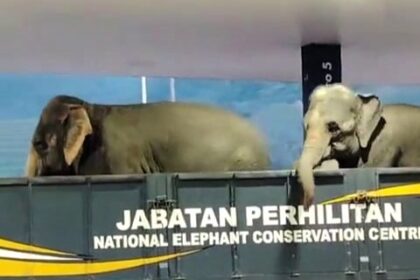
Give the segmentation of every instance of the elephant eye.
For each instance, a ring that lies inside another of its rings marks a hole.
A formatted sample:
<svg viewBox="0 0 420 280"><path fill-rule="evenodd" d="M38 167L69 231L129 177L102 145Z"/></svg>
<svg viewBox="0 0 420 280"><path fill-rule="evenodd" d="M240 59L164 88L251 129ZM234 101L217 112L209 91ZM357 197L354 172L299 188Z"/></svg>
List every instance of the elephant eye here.
<svg viewBox="0 0 420 280"><path fill-rule="evenodd" d="M336 133L340 131L340 127L339 126L335 121L330 121L332 122L328 122L327 125L328 131L332 133Z"/></svg>
<svg viewBox="0 0 420 280"><path fill-rule="evenodd" d="M48 146L46 142L41 140L37 140L35 141L34 141L33 145L36 150L40 152L44 152L45 151L48 149Z"/></svg>

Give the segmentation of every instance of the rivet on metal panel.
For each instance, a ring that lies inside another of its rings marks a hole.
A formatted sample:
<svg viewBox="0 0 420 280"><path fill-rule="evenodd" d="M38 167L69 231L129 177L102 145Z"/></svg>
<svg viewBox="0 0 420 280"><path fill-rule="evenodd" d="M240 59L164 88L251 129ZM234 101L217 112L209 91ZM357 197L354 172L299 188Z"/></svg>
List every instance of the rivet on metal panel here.
<svg viewBox="0 0 420 280"><path fill-rule="evenodd" d="M385 270L377 270L374 272L378 275L382 275L387 274L387 271Z"/></svg>
<svg viewBox="0 0 420 280"><path fill-rule="evenodd" d="M242 275L238 273L239 274L234 273L233 275L232 273L231 279L242 279L243 277L243 275Z"/></svg>
<svg viewBox="0 0 420 280"><path fill-rule="evenodd" d="M388 278L387 279L387 274L386 270L376 270L375 273L376 275L376 279L379 280L387 280Z"/></svg>
<svg viewBox="0 0 420 280"><path fill-rule="evenodd" d="M347 267L346 270L344 273L346 276L353 276L357 273L355 271L351 270L347 270Z"/></svg>
<svg viewBox="0 0 420 280"><path fill-rule="evenodd" d="M379 264L376 267L376 271L385 271L384 268L383 258L384 258L383 254L382 245L382 241L380 240L378 240L378 247L377 252L379 260L378 261ZM380 227L379 224L378 227Z"/></svg>
<svg viewBox="0 0 420 280"><path fill-rule="evenodd" d="M300 277L300 273L296 272L292 272L290 276L291 278L295 278Z"/></svg>
<svg viewBox="0 0 420 280"><path fill-rule="evenodd" d="M345 253L349 256L353 255L352 254L352 251L350 250L349 250ZM349 242L345 242L346 245L349 245L351 243Z"/></svg>
<svg viewBox="0 0 420 280"><path fill-rule="evenodd" d="M352 262L352 249L351 242L345 242L345 246L347 258L347 264L345 268L345 273L346 275L350 275L354 274Z"/></svg>
<svg viewBox="0 0 420 280"><path fill-rule="evenodd" d="M346 279L350 280L352 279L356 279L356 272L354 271L348 270L350 271L346 271L344 272L345 278Z"/></svg>

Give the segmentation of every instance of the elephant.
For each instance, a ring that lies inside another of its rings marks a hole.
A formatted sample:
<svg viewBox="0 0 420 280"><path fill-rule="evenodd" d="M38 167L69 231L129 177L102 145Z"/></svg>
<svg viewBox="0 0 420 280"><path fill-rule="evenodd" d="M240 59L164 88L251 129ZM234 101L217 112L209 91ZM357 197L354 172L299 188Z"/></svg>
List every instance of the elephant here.
<svg viewBox="0 0 420 280"><path fill-rule="evenodd" d="M305 138L302 152L295 165L299 181L302 186L304 194L302 204L307 208L313 203L315 187L313 169L323 169L323 165L335 166L333 168L384 167L413 167L420 166L420 147L417 143L420 138L420 107L407 104L391 104L383 105L378 97L373 94L363 94L357 93L347 86L340 83L317 86L310 96L308 109L304 116L304 124ZM331 164L334 160L337 164Z"/></svg>
<svg viewBox="0 0 420 280"><path fill-rule="evenodd" d="M71 95L58 95L49 100L43 109L32 138L25 169L25 177L60 175L139 174L174 172L213 172L265 170L270 168L271 162L265 138L262 134L251 122L232 112L215 106L196 103L166 101L142 104L127 104L123 105L90 103Z"/></svg>

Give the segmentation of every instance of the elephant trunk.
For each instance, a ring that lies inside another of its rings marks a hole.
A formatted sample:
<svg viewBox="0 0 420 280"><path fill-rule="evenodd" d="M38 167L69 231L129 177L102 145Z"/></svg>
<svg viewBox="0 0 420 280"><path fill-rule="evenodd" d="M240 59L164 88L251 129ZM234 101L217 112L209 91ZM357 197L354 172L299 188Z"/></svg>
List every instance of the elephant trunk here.
<svg viewBox="0 0 420 280"><path fill-rule="evenodd" d="M321 160L325 153L325 152L329 145L330 140L330 136L327 132L320 129L311 128L307 132L302 153L299 159L297 167L297 171L299 180L302 185L304 193L303 205L306 209L313 203L315 187L313 169Z"/></svg>

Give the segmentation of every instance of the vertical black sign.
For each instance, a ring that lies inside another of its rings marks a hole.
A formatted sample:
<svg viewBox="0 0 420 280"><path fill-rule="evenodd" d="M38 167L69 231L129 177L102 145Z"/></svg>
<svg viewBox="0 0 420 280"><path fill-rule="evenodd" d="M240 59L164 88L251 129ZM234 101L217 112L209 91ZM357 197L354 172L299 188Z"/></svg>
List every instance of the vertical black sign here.
<svg viewBox="0 0 420 280"><path fill-rule="evenodd" d="M303 108L303 112L306 113L308 106L309 97L316 86L323 84L340 83L342 77L341 68L341 46L338 44L309 44L301 47L302 68Z"/></svg>

